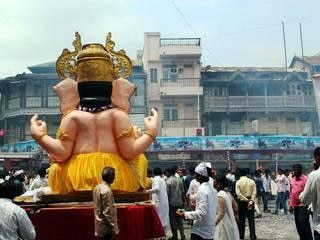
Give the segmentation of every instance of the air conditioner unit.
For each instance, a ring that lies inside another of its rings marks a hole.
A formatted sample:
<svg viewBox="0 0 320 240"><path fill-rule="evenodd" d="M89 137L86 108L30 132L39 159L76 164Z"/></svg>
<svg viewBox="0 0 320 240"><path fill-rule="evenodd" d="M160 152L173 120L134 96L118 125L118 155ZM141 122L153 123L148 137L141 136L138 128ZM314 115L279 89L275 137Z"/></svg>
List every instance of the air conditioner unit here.
<svg viewBox="0 0 320 240"><path fill-rule="evenodd" d="M177 74L178 73L178 69L176 68L170 68L170 73Z"/></svg>

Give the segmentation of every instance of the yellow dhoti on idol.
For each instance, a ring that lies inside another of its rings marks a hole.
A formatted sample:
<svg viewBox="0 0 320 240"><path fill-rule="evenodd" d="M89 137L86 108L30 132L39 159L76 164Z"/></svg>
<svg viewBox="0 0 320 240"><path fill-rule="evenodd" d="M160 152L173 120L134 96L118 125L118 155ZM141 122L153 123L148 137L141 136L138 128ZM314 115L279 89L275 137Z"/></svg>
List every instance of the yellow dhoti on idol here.
<svg viewBox="0 0 320 240"><path fill-rule="evenodd" d="M102 181L101 174L104 167L114 167L116 174L115 180L111 187L114 190L133 192L137 191L140 187L145 188L146 184L147 161L143 153L133 160L126 160L114 153L106 153L98 152L96 153L89 153L74 155L65 163L60 164L56 163L52 164L49 171L49 185L54 193L59 194L63 194L76 191L92 190L96 185Z"/></svg>

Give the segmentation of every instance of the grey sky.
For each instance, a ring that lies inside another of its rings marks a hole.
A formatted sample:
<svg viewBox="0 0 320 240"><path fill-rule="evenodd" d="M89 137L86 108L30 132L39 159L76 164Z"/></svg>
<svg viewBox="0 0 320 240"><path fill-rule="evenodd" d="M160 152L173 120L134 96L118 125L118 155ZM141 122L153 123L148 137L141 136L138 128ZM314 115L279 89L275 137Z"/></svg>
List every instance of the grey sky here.
<svg viewBox="0 0 320 240"><path fill-rule="evenodd" d="M28 66L56 60L63 48L71 49L75 31L79 31L82 37L82 43L95 42L104 43L106 33L110 31L116 44L115 50L125 49L131 58L135 58L136 50L143 48L144 32L161 32L161 37L200 37L202 41L203 56L202 61L204 65L221 66L284 66L283 43L281 21L285 21L288 61L295 55L301 55L299 32L299 22L302 22L305 55L314 55L320 52L320 33L319 29L320 15L320 0L314 0L179 0L70 0L66 1L40 0L0 0L0 46L1 50L0 65L0 78L14 75L18 73L29 72L26 68Z"/></svg>

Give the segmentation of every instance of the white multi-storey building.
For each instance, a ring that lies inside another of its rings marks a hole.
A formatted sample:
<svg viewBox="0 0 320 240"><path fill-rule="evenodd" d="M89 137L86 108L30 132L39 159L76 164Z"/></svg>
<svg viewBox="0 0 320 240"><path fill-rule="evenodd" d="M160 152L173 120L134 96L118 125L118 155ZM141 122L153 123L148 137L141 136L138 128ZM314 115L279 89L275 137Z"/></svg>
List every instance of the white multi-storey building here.
<svg viewBox="0 0 320 240"><path fill-rule="evenodd" d="M200 38L161 38L160 33L152 32L146 32L144 38L143 61L144 70L147 72L147 105L149 110L152 107L158 110L160 117L160 136L192 136L204 134L201 128L200 113L200 100L203 93L203 89L200 85L201 69L201 64L200 60L202 52Z"/></svg>

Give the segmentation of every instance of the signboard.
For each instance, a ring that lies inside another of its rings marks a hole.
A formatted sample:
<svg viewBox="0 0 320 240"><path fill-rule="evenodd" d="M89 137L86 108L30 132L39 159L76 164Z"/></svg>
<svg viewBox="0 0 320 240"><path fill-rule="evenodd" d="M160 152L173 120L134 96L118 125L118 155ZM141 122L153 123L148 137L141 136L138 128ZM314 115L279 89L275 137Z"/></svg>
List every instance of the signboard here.
<svg viewBox="0 0 320 240"><path fill-rule="evenodd" d="M283 150L289 149L300 150L311 150L320 145L320 137L315 137L287 135L276 135L264 136L254 135L250 136L236 135L223 135L219 136L193 137L157 137L156 141L151 145L148 151L178 151L201 150L236 150L240 149L247 150L262 150L266 149Z"/></svg>

